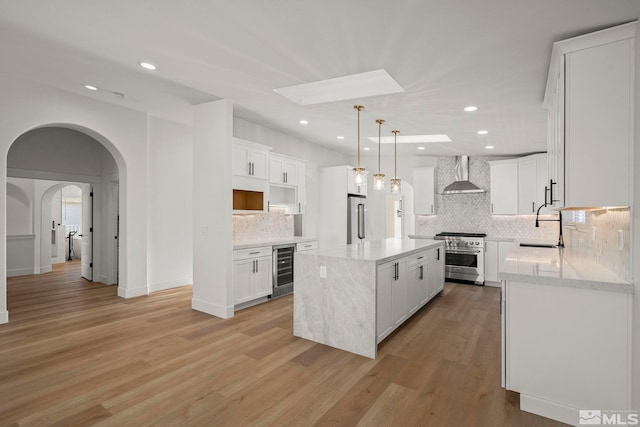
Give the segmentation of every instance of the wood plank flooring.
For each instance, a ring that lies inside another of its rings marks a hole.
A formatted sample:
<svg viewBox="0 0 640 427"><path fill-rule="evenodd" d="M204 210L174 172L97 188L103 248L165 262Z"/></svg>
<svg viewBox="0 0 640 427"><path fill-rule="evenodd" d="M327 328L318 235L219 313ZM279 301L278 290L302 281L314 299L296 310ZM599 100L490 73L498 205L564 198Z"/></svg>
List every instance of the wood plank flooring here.
<svg viewBox="0 0 640 427"><path fill-rule="evenodd" d="M78 262L56 266L50 274L8 278L8 306L11 322L0 326L0 426L69 426L74 425L129 426L312 426L557 426L562 424L518 410L519 396L500 388L500 338L499 293L498 289L447 283L445 291L381 344L378 359L371 360L292 336L292 296L288 296L238 312L233 319L223 320L190 309L191 287L182 287L128 300L116 297L116 287L81 280Z"/></svg>

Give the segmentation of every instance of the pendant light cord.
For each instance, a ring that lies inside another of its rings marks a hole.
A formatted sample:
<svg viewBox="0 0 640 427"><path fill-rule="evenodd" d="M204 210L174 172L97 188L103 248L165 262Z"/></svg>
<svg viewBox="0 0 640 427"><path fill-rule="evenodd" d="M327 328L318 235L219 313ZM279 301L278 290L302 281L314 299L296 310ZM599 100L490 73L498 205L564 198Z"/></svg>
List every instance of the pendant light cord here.
<svg viewBox="0 0 640 427"><path fill-rule="evenodd" d="M357 167L360 168L360 111L365 108L364 107L360 105L355 105L354 107L358 112L357 142L357 159L358 159L357 163Z"/></svg>
<svg viewBox="0 0 640 427"><path fill-rule="evenodd" d="M394 135L394 179L397 179L397 134L400 132L397 130L393 130L392 132Z"/></svg>
<svg viewBox="0 0 640 427"><path fill-rule="evenodd" d="M376 120L376 121L379 125L379 137L378 162L378 174L380 174L381 156L380 151L381 153L381 127L385 120L381 119Z"/></svg>

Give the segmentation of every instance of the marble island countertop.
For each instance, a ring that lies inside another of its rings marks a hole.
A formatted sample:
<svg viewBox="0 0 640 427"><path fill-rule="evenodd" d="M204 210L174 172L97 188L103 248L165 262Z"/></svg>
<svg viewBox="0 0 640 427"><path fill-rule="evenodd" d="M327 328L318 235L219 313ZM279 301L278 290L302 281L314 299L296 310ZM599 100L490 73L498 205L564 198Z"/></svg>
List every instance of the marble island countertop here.
<svg viewBox="0 0 640 427"><path fill-rule="evenodd" d="M521 247L516 241L507 255L500 271L500 279L525 283L572 287L623 293L633 293L633 285L591 259L581 256L577 251L570 248L555 248Z"/></svg>
<svg viewBox="0 0 640 427"><path fill-rule="evenodd" d="M245 249L254 247L287 244L303 243L304 242L316 241L318 239L315 237L301 236L289 236L291 237L270 238L262 239L240 240L233 240L233 249Z"/></svg>
<svg viewBox="0 0 640 427"><path fill-rule="evenodd" d="M419 239L400 239L390 238L383 240L369 241L327 249L311 251L313 255L336 258L365 261L372 261L377 265L392 261L399 258L444 244L443 240Z"/></svg>

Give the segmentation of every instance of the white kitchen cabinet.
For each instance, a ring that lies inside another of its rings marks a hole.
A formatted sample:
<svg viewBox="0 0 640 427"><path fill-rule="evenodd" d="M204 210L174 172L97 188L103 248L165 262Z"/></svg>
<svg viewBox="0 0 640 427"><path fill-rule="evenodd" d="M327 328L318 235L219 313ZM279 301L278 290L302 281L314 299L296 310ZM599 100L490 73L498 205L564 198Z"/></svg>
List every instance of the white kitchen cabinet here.
<svg viewBox="0 0 640 427"><path fill-rule="evenodd" d="M407 259L403 258L398 260L380 265L378 268L377 307L377 329L378 341L380 341L406 320L408 316L408 278Z"/></svg>
<svg viewBox="0 0 640 427"><path fill-rule="evenodd" d="M266 247L253 248L234 251L233 272L234 298L234 303L239 304L272 294L272 249L270 245Z"/></svg>
<svg viewBox="0 0 640 427"><path fill-rule="evenodd" d="M429 282L427 264L428 252L426 251L409 257L408 266L408 314L409 316L416 312L421 307L429 301Z"/></svg>
<svg viewBox="0 0 640 427"><path fill-rule="evenodd" d="M316 241L309 241L305 242L302 242L296 243L296 252L300 252L318 249L318 242Z"/></svg>
<svg viewBox="0 0 640 427"><path fill-rule="evenodd" d="M414 215L431 215L436 214L436 201L435 194L436 190L435 185L435 167L427 167L415 169L413 171L414 204Z"/></svg>
<svg viewBox="0 0 640 427"><path fill-rule="evenodd" d="M299 160L273 153L271 153L269 157L269 181L273 184L297 186L298 165L298 161Z"/></svg>
<svg viewBox="0 0 640 427"><path fill-rule="evenodd" d="M490 282L499 282L498 265L498 241L485 241L485 253L484 262L485 264L484 269L485 275L485 286ZM489 286L493 286L490 283Z"/></svg>
<svg viewBox="0 0 640 427"><path fill-rule="evenodd" d="M545 97L545 105L548 109L548 147L551 154L550 177L558 180L554 193L554 199L561 199L555 206L576 207L617 206L630 206L632 193L633 123L634 99L632 95L634 84L634 42L636 26L634 22L559 42L554 44Z"/></svg>
<svg viewBox="0 0 640 427"><path fill-rule="evenodd" d="M270 147L233 137L232 153L232 174L239 176L266 180L268 177L268 163Z"/></svg>
<svg viewBox="0 0 640 427"><path fill-rule="evenodd" d="M498 276L502 268L503 263L513 244L513 242L509 241L500 241L502 242L498 242Z"/></svg>
<svg viewBox="0 0 640 427"><path fill-rule="evenodd" d="M270 153L270 206L276 206L284 209L285 214L293 214L304 213L306 208L306 166L304 161L273 153Z"/></svg>
<svg viewBox="0 0 640 427"><path fill-rule="evenodd" d="M518 214L518 159L510 159L506 160L490 161L490 190L491 214Z"/></svg>
<svg viewBox="0 0 640 427"><path fill-rule="evenodd" d="M554 284L546 285L507 281L504 289L506 294L505 315L505 388L520 393L520 405L521 409L577 426L579 409L596 408L621 410L630 408L630 392L631 386L629 341L631 324L632 294L562 286Z"/></svg>
<svg viewBox="0 0 640 427"><path fill-rule="evenodd" d="M297 186L298 204L298 208L297 213L305 213L306 209L307 202L306 179L306 164L302 161L297 162Z"/></svg>
<svg viewBox="0 0 640 427"><path fill-rule="evenodd" d="M427 267L428 277L429 293L428 300L430 300L437 294L444 289L445 264L444 263L444 250L441 248L432 248L427 253Z"/></svg>
<svg viewBox="0 0 640 427"><path fill-rule="evenodd" d="M537 169L537 161L535 157L530 156L518 160L518 214L535 214L538 206L538 201L539 197L537 197L538 190ZM541 188L540 190L541 194L543 191Z"/></svg>

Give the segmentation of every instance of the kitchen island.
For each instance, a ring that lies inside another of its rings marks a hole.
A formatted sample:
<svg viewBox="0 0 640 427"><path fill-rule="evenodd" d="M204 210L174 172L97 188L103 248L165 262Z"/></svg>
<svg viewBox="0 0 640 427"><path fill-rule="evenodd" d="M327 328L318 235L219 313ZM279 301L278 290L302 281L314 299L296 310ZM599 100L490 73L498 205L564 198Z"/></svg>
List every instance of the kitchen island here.
<svg viewBox="0 0 640 427"><path fill-rule="evenodd" d="M632 284L590 259L571 249L522 247L516 242L506 257L500 273L502 281L502 305L503 385L506 389L520 392L520 409L573 425L580 424L580 409L619 410L630 409L631 361Z"/></svg>
<svg viewBox="0 0 640 427"><path fill-rule="evenodd" d="M444 242L432 240L386 239L326 249L297 253L294 271L294 335L371 358L376 358L377 344L443 289L444 279Z"/></svg>

